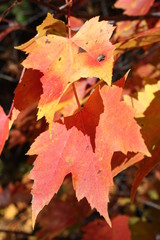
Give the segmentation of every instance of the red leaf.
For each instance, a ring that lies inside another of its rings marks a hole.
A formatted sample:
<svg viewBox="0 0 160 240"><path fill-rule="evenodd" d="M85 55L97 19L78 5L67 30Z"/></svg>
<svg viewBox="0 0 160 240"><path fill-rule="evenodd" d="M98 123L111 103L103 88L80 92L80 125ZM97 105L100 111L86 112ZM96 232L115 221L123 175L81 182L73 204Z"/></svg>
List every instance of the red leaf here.
<svg viewBox="0 0 160 240"><path fill-rule="evenodd" d="M8 117L4 112L2 107L0 105L0 155L2 151L6 140L8 138L9 130L9 121Z"/></svg>
<svg viewBox="0 0 160 240"><path fill-rule="evenodd" d="M48 239L52 239L66 228L73 225L76 221L72 206L65 202L60 199L56 198L55 199L51 201L49 205L42 211L38 218L39 226L40 224L41 228L36 234L38 239L44 239L47 237Z"/></svg>
<svg viewBox="0 0 160 240"><path fill-rule="evenodd" d="M128 216L119 215L112 220L112 229L110 228L109 227L106 222L100 219L95 220L92 222L91 222L83 228L84 233L83 240L105 240L120 240L121 238L124 240L129 240L131 239L131 235L128 224L129 219Z"/></svg>
<svg viewBox="0 0 160 240"><path fill-rule="evenodd" d="M118 152L116 153L115 153L112 159L112 175L113 177L117 175L124 170L140 161L144 158L143 154L139 153L135 154L128 153L127 156L119 152Z"/></svg>
<svg viewBox="0 0 160 240"><path fill-rule="evenodd" d="M137 16L145 15L149 10L153 4L154 2L154 0L118 0L115 5L116 8L120 8L125 9L124 15L125 14L132 16L136 16L139 15Z"/></svg>
<svg viewBox="0 0 160 240"><path fill-rule="evenodd" d="M65 229L73 225L74 224L79 224L82 220L88 216L90 212L90 208L86 200L84 198L82 201L78 202L75 196L73 188L69 188L68 192L64 198L64 193L62 199L58 198L53 198L49 205L44 208L39 215L37 219L38 225L40 228L36 233L38 240L43 239L41 240L48 239L52 239L61 232ZM67 184L67 186L63 185L63 187L69 187Z"/></svg>
<svg viewBox="0 0 160 240"><path fill-rule="evenodd" d="M42 85L40 81L41 76L42 78L42 73L36 70L30 69L28 69L24 74L21 81L20 82L15 90L14 104L17 109L20 110L24 110L36 102L38 103L40 96L42 93Z"/></svg>
<svg viewBox="0 0 160 240"><path fill-rule="evenodd" d="M82 20L72 16L70 17L70 21L71 29L74 31L76 31L80 29L81 26L82 28L83 22Z"/></svg>
<svg viewBox="0 0 160 240"><path fill-rule="evenodd" d="M52 132L52 139L49 138L49 132L47 131L41 134L32 145L29 151L30 155L38 154L34 167L31 173L31 178L34 179L33 196L33 223L38 214L43 207L48 204L52 197L58 190L63 181L64 177L71 172L74 186L78 200L86 197L92 208L96 208L110 225L110 220L108 216L107 209L109 188L113 183L111 171L111 160L112 156L115 151L121 151L126 154L129 151L138 152L142 152L147 155L150 155L144 143L140 133L140 128L134 119L134 115L131 109L125 103L120 101L122 89L116 86L112 87L104 86L100 92L98 87L93 93L83 108L72 116L64 118L63 122L53 123Z"/></svg>

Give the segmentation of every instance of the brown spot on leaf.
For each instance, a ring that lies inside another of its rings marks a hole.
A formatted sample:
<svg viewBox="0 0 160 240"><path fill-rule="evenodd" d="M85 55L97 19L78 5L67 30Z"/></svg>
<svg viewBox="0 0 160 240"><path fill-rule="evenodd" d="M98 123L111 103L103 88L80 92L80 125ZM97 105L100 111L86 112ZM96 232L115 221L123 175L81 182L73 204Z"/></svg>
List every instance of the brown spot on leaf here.
<svg viewBox="0 0 160 240"><path fill-rule="evenodd" d="M47 39L46 38L45 44L50 44L51 42Z"/></svg>
<svg viewBox="0 0 160 240"><path fill-rule="evenodd" d="M60 56L58 60L61 61L61 57Z"/></svg>
<svg viewBox="0 0 160 240"><path fill-rule="evenodd" d="M79 47L78 52L79 53L87 52L83 49L84 48Z"/></svg>
<svg viewBox="0 0 160 240"><path fill-rule="evenodd" d="M97 174L100 174L102 171L103 170L98 170Z"/></svg>
<svg viewBox="0 0 160 240"><path fill-rule="evenodd" d="M104 60L105 60L105 55L102 54L97 57L97 61L100 62Z"/></svg>

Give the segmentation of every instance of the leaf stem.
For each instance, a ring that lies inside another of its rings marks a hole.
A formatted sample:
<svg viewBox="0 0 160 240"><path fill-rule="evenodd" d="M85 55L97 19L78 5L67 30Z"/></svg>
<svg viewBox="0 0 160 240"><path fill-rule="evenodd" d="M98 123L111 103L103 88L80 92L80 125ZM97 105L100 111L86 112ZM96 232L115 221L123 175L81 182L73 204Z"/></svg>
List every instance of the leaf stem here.
<svg viewBox="0 0 160 240"><path fill-rule="evenodd" d="M72 4L72 0L68 1L69 0L66 0L66 4L68 5L68 36L70 40L71 38L71 29L70 14L70 9ZM76 100L77 104L79 109L81 109L81 107L78 97L75 85L75 83L72 83L73 90Z"/></svg>
<svg viewBox="0 0 160 240"><path fill-rule="evenodd" d="M72 0L68 1L69 0L66 0L66 4L68 5L68 30L69 40L71 37L71 29L70 16L70 9L72 4Z"/></svg>
<svg viewBox="0 0 160 240"><path fill-rule="evenodd" d="M81 107L78 97L75 85L75 83L72 83L73 90L76 100L79 110L81 109Z"/></svg>

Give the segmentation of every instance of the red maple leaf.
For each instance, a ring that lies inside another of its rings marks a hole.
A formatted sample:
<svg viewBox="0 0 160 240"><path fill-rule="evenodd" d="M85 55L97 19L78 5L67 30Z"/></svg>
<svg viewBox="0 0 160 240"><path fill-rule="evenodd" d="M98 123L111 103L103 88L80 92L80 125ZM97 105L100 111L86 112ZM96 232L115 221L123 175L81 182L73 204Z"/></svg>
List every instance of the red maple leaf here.
<svg viewBox="0 0 160 240"><path fill-rule="evenodd" d="M125 9L124 15L125 14L130 15L130 16L145 15L149 10L153 4L154 2L154 0L140 0L142 1L136 0L118 0L115 5L116 8L120 8Z"/></svg>
<svg viewBox="0 0 160 240"><path fill-rule="evenodd" d="M118 216L112 219L112 229L110 228L109 227L105 221L101 219L97 219L91 222L84 227L83 230L84 233L83 240L91 240L89 239L96 240L101 240L105 239L114 240L121 240L119 239L123 237L123 240L130 240L131 238L131 234L128 223L129 219L129 217L124 215L118 215Z"/></svg>
<svg viewBox="0 0 160 240"><path fill-rule="evenodd" d="M18 85L15 90L14 95L15 93L14 101L14 105L17 109L21 111L25 109L36 102L38 103L38 102L42 93L42 85L40 81L41 76L42 78L42 73L36 70L31 69L27 69Z"/></svg>
<svg viewBox="0 0 160 240"><path fill-rule="evenodd" d="M3 108L0 105L0 124L1 122L0 127L0 155L2 151L6 140L8 138L9 130L9 121L8 117L4 112Z"/></svg>
<svg viewBox="0 0 160 240"><path fill-rule="evenodd" d="M57 192L61 185L65 176L69 173L72 173L73 184L76 191L76 195L79 200L86 197L92 208L96 208L110 225L107 209L109 189L113 184L113 179L111 171L111 159L114 152L121 151L126 154L128 151L139 152L150 155L145 145L140 133L140 128L134 119L134 113L124 102L120 101L122 90L120 87L115 86L111 87L105 86L100 90L97 87L83 108L72 116L64 118L64 120L54 123L52 127L52 138L49 137L49 131L44 132L36 139L28 153L29 155L39 154L34 164L34 167L31 173L31 177L34 181L33 192L33 200L32 204L33 212L33 223L38 214L43 207L48 204L52 197Z"/></svg>

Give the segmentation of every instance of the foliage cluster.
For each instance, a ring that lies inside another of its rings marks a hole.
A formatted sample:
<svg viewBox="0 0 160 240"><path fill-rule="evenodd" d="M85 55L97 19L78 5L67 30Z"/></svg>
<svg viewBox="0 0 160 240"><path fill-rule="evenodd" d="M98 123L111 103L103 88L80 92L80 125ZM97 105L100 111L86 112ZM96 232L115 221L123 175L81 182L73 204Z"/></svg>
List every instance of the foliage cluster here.
<svg viewBox="0 0 160 240"><path fill-rule="evenodd" d="M154 201L147 203L154 208L148 210L138 218L136 205L130 203L128 194L124 199L115 197L121 183L114 185L113 181L120 181L119 174L129 174L128 168L136 164L137 169L131 168L135 175L133 183L126 184L130 188L132 184L131 199L134 200L136 191L145 176L159 163L160 143L159 131L160 127L160 67L159 60L160 21L157 14L160 7L159 1L118 0L115 4L106 1L84 1L77 1L33 1L35 5L28 1L16 1L3 13L0 21L8 25L0 34L0 40L5 42L9 34L14 34L16 30L25 29L33 22L31 18L28 23L24 12L29 8L29 14L33 14L33 6L37 6L37 15L32 17L34 21L40 18L49 10L51 11L37 28L37 34L29 40L16 48L24 52L28 56L21 55L17 61L24 59L20 79L14 91L12 102L4 111L1 105L0 110L0 152L2 152L1 174L13 172L13 163L9 165L10 170L5 168L6 154L13 153L16 159L22 155L22 173L17 180L13 173L12 185L8 178L3 180L1 198L4 205L5 191L9 194L8 207L5 213L5 218L9 221L17 216L22 217L18 211L24 211L28 218L31 209L27 207L30 200L31 178L34 182L32 188L32 225L34 226L37 218L37 224L33 233L31 228L31 219L25 221L25 227L22 232L14 229L14 234L18 234L20 240L25 233L29 240L32 233L39 239L52 239L59 235L61 240L67 238L71 232L76 239L120 239L125 231L125 239L154 239L160 234L158 227L160 218L155 210L159 208L159 189L156 181L149 183L143 193L138 195L139 203L144 204L140 209L144 207L147 201L144 197L146 193ZM114 206L129 208L124 215L113 212ZM14 70L17 77L20 70L13 68L17 64L10 64L10 71ZM158 166L154 173L158 182L160 180ZM21 145L22 154L18 156L16 152ZM96 7L100 10L97 14L102 14L102 19L97 16ZM33 168L28 176L28 171L33 163ZM115 8L124 9L124 14ZM141 232L147 226L147 233ZM5 18L10 11L9 19ZM10 20L14 15L16 20ZM2 78L7 76L2 72ZM150 215L152 220L148 221ZM97 210L96 214L93 209Z"/></svg>

